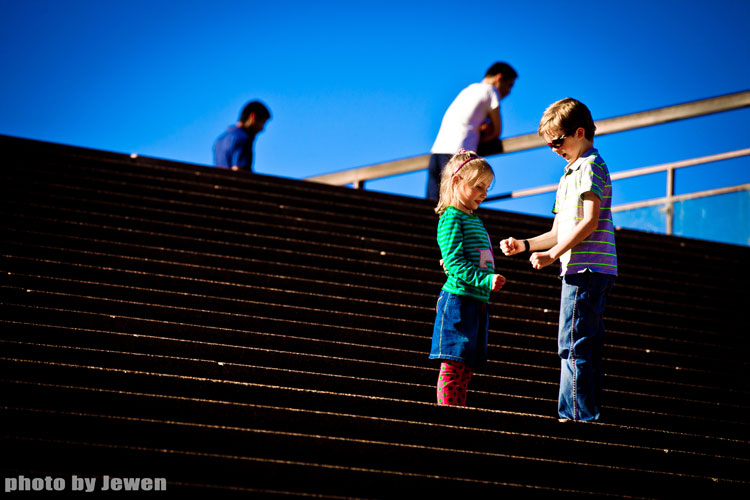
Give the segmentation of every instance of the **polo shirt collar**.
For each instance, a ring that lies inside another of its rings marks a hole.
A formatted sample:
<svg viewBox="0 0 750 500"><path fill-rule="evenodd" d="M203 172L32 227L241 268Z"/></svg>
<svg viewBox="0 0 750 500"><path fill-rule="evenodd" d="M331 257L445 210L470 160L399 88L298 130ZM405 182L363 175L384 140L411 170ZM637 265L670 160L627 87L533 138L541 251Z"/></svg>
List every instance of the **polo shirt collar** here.
<svg viewBox="0 0 750 500"><path fill-rule="evenodd" d="M565 175L580 168L583 163L585 159L592 155L599 154L596 148L592 147L586 151L576 160L565 167Z"/></svg>

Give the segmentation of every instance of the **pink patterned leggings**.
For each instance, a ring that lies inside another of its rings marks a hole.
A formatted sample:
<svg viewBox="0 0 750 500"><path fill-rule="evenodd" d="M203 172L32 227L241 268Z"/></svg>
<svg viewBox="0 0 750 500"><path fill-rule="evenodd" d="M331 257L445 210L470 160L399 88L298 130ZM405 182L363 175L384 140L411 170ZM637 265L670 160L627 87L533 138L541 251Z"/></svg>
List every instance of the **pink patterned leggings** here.
<svg viewBox="0 0 750 500"><path fill-rule="evenodd" d="M468 385L474 371L462 362L454 361L444 361L441 364L437 386L437 405L462 406L466 406L466 396Z"/></svg>

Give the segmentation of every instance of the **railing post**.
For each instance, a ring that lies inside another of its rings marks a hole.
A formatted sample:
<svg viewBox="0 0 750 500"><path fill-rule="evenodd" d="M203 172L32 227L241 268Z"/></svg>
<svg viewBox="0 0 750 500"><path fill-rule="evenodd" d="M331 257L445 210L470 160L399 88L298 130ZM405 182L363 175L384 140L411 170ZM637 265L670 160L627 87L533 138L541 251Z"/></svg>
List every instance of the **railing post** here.
<svg viewBox="0 0 750 500"><path fill-rule="evenodd" d="M666 235L673 235L674 207L673 197L674 195L674 183L675 169L671 167L667 171L667 178L666 195L667 199L666 214Z"/></svg>

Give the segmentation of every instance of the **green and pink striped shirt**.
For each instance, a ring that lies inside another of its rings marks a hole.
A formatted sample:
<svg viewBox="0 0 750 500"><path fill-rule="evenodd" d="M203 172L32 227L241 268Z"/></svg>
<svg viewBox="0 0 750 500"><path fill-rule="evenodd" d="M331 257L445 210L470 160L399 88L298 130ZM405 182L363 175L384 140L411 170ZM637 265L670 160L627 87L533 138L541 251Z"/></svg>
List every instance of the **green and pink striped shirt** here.
<svg viewBox="0 0 750 500"><path fill-rule="evenodd" d="M441 216L438 223L437 238L446 272L448 276L445 284L442 289L455 294L470 297L488 304L492 283L492 276L495 272L494 256L489 236L481 220L476 216L465 213L451 205Z"/></svg>

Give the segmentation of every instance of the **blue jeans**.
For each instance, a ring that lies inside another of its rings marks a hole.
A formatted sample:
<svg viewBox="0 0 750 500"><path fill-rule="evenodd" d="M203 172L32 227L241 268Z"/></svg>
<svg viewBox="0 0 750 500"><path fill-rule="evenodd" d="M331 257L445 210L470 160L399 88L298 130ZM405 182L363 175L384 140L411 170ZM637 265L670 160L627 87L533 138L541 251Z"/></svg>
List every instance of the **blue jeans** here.
<svg viewBox="0 0 750 500"><path fill-rule="evenodd" d="M452 157L452 154L432 154L430 157L428 167L428 175L426 193L426 198L437 201L439 198L439 190L442 170Z"/></svg>
<svg viewBox="0 0 750 500"><path fill-rule="evenodd" d="M605 332L602 316L608 294L614 283L615 276L587 271L582 273L564 275L561 296L558 341L558 353L561 359L561 372L559 393L558 412L560 417L575 420L598 420L600 415L603 376L602 367L602 356Z"/></svg>

